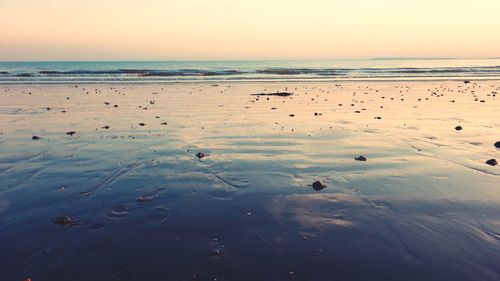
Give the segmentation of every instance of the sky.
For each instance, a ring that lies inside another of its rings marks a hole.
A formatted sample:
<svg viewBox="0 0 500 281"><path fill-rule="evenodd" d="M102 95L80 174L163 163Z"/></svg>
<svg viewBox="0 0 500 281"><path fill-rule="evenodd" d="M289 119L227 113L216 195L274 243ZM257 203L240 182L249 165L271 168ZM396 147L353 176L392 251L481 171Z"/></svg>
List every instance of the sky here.
<svg viewBox="0 0 500 281"><path fill-rule="evenodd" d="M0 60L43 60L224 60L247 59L327 59L389 57L462 57L471 58L500 57L500 0L276 0L0 0Z"/></svg>

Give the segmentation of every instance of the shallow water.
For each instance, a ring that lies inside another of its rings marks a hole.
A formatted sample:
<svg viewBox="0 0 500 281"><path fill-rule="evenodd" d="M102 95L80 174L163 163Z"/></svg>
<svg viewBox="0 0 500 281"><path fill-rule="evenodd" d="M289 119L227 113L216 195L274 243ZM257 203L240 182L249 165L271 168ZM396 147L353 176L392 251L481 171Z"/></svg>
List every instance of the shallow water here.
<svg viewBox="0 0 500 281"><path fill-rule="evenodd" d="M35 280L367 280L500 280L500 167L485 164L486 160L500 157L494 143L500 140L500 122L498 118L500 81L484 81L468 84L462 82L340 83L208 83L91 85L2 85L0 90L0 275L2 280L19 280L24 276ZM251 94L285 91L295 92L291 97L255 96ZM69 226L57 225L53 220L62 215L70 216L75 222ZM318 179L328 187L316 192L310 185ZM367 162L354 161L359 154L367 157ZM199 151L207 154L201 160L194 155Z"/></svg>

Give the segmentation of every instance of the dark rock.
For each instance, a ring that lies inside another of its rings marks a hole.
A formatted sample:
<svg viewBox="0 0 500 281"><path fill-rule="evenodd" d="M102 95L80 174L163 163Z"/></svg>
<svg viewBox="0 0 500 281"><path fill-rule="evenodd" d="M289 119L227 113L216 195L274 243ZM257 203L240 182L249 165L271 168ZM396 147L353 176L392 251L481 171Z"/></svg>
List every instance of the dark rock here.
<svg viewBox="0 0 500 281"><path fill-rule="evenodd" d="M456 125L455 130L459 131L463 130L463 127L461 126L457 126Z"/></svg>
<svg viewBox="0 0 500 281"><path fill-rule="evenodd" d="M296 116L293 114L288 115L291 117L292 117Z"/></svg>
<svg viewBox="0 0 500 281"><path fill-rule="evenodd" d="M103 129L108 129L111 127L107 125L106 125L101 128Z"/></svg>
<svg viewBox="0 0 500 281"><path fill-rule="evenodd" d="M66 133L66 134L71 136L77 133L74 131L70 131Z"/></svg>
<svg viewBox="0 0 500 281"><path fill-rule="evenodd" d="M471 81L467 80L465 80L464 83L467 84L471 83Z"/></svg>
<svg viewBox="0 0 500 281"><path fill-rule="evenodd" d="M367 161L367 158L361 155L361 156L353 158L357 161L364 161L362 162Z"/></svg>
<svg viewBox="0 0 500 281"><path fill-rule="evenodd" d="M500 148L500 141L498 141L493 145L497 148Z"/></svg>
<svg viewBox="0 0 500 281"><path fill-rule="evenodd" d="M253 94L251 95L258 96L278 96L285 97L293 95L293 93L287 92L277 92L273 93L265 93Z"/></svg>
<svg viewBox="0 0 500 281"><path fill-rule="evenodd" d="M487 160L486 163L487 164L491 166L496 166L498 164L496 160L497 159L489 159L491 160Z"/></svg>
<svg viewBox="0 0 500 281"><path fill-rule="evenodd" d="M139 123L140 126L145 126L147 124L143 123Z"/></svg>
<svg viewBox="0 0 500 281"><path fill-rule="evenodd" d="M205 157L205 154L203 152L199 152L195 155L199 158L197 159L201 159Z"/></svg>
<svg viewBox="0 0 500 281"><path fill-rule="evenodd" d="M36 136L32 136L32 139L34 140L38 140L42 137Z"/></svg>
<svg viewBox="0 0 500 281"><path fill-rule="evenodd" d="M74 220L71 217L67 216L58 216L54 221L54 223L59 224L57 225L69 226L74 224Z"/></svg>
<svg viewBox="0 0 500 281"><path fill-rule="evenodd" d="M326 186L326 185L319 181L315 181L312 185L312 188L316 191L320 191L328 186Z"/></svg>

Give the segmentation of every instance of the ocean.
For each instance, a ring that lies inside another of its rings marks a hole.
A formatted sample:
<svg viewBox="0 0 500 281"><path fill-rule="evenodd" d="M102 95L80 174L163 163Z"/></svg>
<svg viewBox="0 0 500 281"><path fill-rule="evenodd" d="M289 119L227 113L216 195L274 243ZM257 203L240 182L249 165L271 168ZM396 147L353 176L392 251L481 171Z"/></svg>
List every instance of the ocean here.
<svg viewBox="0 0 500 281"><path fill-rule="evenodd" d="M354 80L451 80L468 78L483 79L500 79L500 59L402 59L380 58L365 60L304 60L282 61L150 61L76 62L0 62L0 83L8 84L41 83L117 83L148 82L219 81L267 81Z"/></svg>

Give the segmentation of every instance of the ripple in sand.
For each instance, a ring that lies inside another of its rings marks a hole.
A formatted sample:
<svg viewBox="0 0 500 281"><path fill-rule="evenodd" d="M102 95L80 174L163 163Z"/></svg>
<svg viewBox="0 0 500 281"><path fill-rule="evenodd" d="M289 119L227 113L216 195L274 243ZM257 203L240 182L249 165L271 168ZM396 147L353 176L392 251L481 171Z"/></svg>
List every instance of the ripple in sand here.
<svg viewBox="0 0 500 281"><path fill-rule="evenodd" d="M125 205L119 205L114 207L107 212L106 216L113 218L121 218L127 215L129 210L129 207Z"/></svg>

